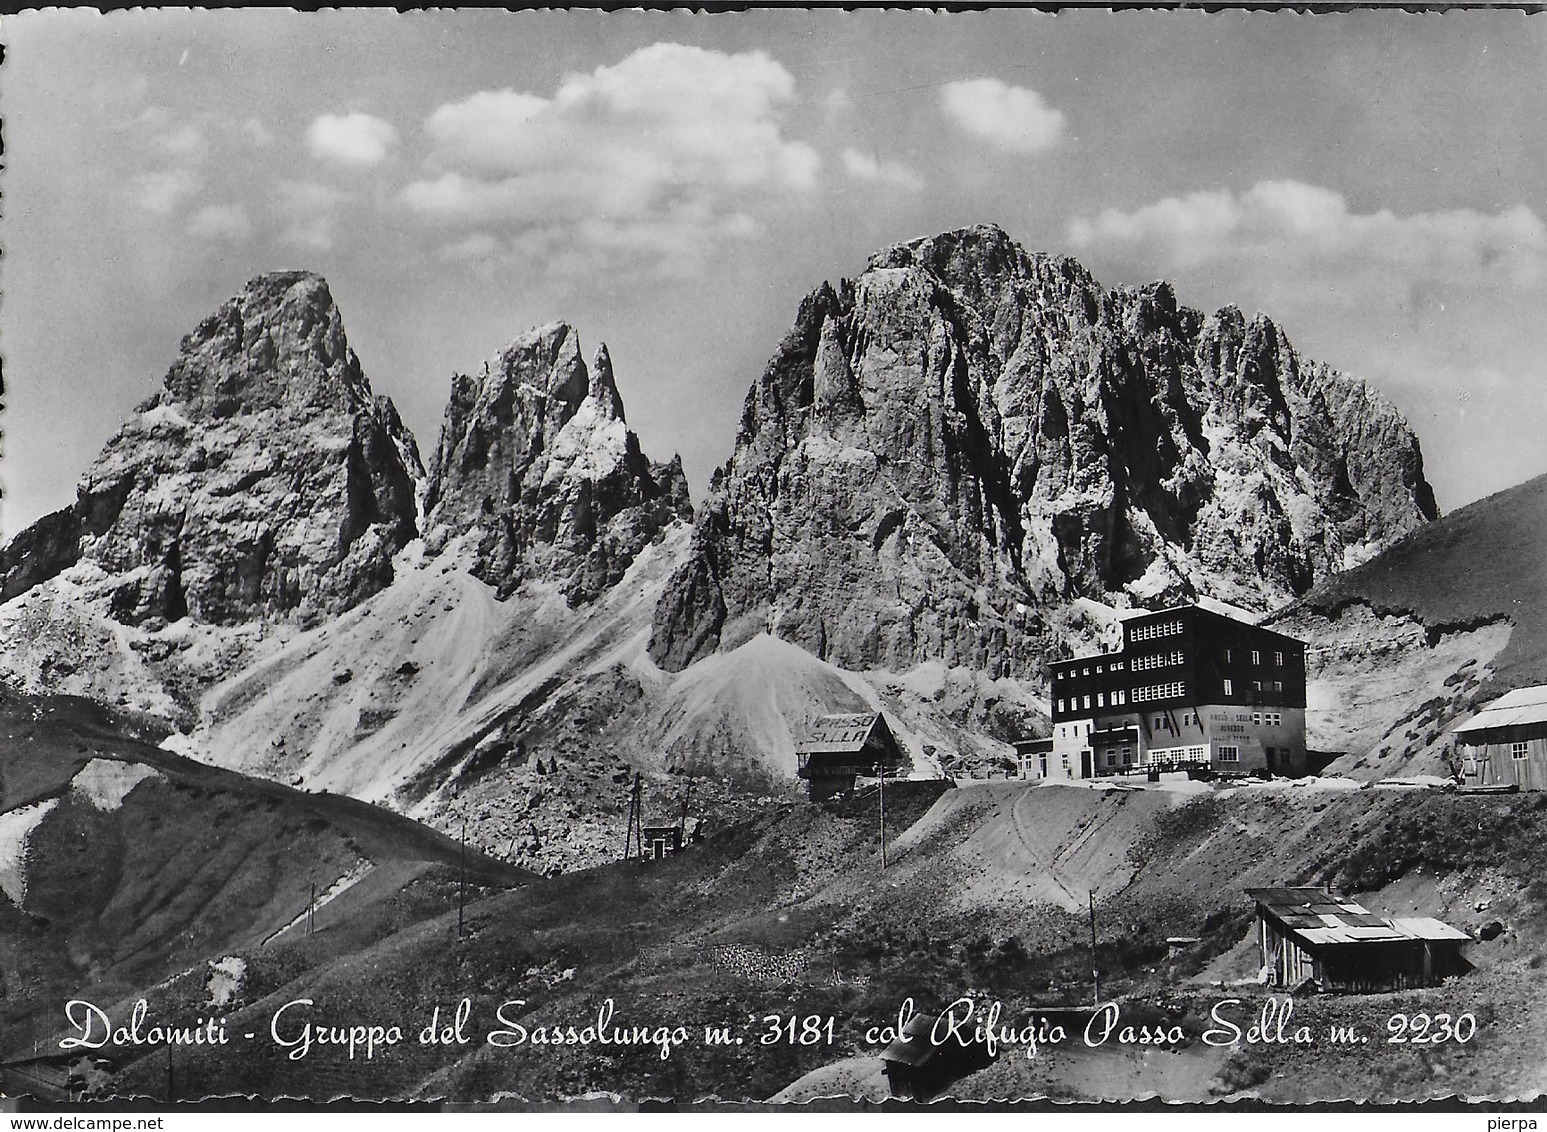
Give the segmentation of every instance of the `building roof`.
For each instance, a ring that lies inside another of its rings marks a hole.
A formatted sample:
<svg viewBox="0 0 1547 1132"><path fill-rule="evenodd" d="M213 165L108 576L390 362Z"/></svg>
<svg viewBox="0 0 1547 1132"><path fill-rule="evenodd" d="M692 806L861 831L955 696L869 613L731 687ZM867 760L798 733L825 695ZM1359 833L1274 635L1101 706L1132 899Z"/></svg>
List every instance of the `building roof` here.
<svg viewBox="0 0 1547 1132"><path fill-rule="evenodd" d="M974 1033L944 1034L937 1043L934 1031L940 1017L930 1014L914 1014L903 1024L901 1036L893 1040L880 1055L889 1067L905 1066L922 1073L941 1071L958 1076L986 1067L995 1060L994 1050L985 1039L981 1027Z"/></svg>
<svg viewBox="0 0 1547 1132"><path fill-rule="evenodd" d="M902 1033L890 1043L881 1055L882 1061L897 1062L916 1067L920 1066L932 1059L940 1048L932 1040L932 1033L939 1016L926 1014L913 1014L902 1027Z"/></svg>
<svg viewBox="0 0 1547 1132"><path fill-rule="evenodd" d="M817 719L797 746L797 752L804 754L831 753L852 754L862 750L878 724L885 730L886 737L890 739L890 730L886 728L881 713L828 714Z"/></svg>
<svg viewBox="0 0 1547 1132"><path fill-rule="evenodd" d="M1511 691L1493 701L1471 718L1453 728L1454 733L1461 735L1500 728L1534 724L1547 724L1547 685L1540 685Z"/></svg>
<svg viewBox="0 0 1547 1132"><path fill-rule="evenodd" d="M1437 919L1425 917L1392 918L1392 924L1411 938L1430 940L1467 940L1471 938L1466 932L1448 925Z"/></svg>
<svg viewBox="0 0 1547 1132"><path fill-rule="evenodd" d="M1159 610L1119 611L1120 622L1124 627L1125 642L1130 627L1138 623L1168 615L1196 614L1216 621L1225 622L1237 628L1304 648L1306 642L1281 632L1213 610L1198 604L1183 604ZM1080 655L1048 662L1047 668L1060 671L1063 667L1107 660L1120 661L1128 657L1125 650Z"/></svg>
<svg viewBox="0 0 1547 1132"><path fill-rule="evenodd" d="M1282 632L1268 628L1258 622L1248 621L1220 610L1216 610L1198 603L1185 603L1158 610L1137 612L1121 617L1121 623L1126 627L1137 622L1166 615L1197 613L1218 621L1223 621L1304 647L1305 642Z"/></svg>
<svg viewBox="0 0 1547 1132"><path fill-rule="evenodd" d="M1471 936L1436 919L1422 917L1394 918L1376 915L1350 899L1316 887L1247 889L1258 906L1278 919L1292 934L1310 944L1333 944L1414 940L1469 940Z"/></svg>

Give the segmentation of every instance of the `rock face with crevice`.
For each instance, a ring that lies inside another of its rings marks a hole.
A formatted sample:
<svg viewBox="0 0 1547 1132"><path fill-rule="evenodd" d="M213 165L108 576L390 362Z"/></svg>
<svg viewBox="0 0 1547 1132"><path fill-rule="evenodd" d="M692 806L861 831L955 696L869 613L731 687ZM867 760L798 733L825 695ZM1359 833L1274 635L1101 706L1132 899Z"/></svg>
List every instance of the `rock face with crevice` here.
<svg viewBox="0 0 1547 1132"><path fill-rule="evenodd" d="M588 603L618 581L639 553L670 522L693 515L680 459L652 464L626 423L607 348L600 346L589 369L582 359L578 334L565 323L551 323L515 339L474 375L455 375L430 475L427 497L427 546L434 553L455 537L471 532L476 546L475 573L506 597L528 580L555 581L571 605Z"/></svg>
<svg viewBox="0 0 1547 1132"><path fill-rule="evenodd" d="M389 399L373 397L325 280L306 272L277 272L257 277L183 339L178 356L155 393L122 426L78 484L76 503L39 521L0 551L0 601L9 600L85 560L105 574L93 591L107 593L111 616L126 624L151 625L189 618L198 623L229 624L259 620L312 621L347 610L392 581L392 556L416 534L415 488L422 473L414 443Z"/></svg>
<svg viewBox="0 0 1547 1132"><path fill-rule="evenodd" d="M1394 408L1363 383L1300 357L1273 321L1226 308L1210 317L1179 304L1167 283L1107 290L1071 258L1028 253L991 225L885 248L856 280L820 286L803 301L793 327L748 395L733 456L715 477L690 553L657 608L650 652L670 670L768 630L846 668L905 670L930 659L1000 674L1033 674L1053 647L1047 615L1076 597L1154 608L1203 596L1266 611L1436 516L1416 437Z"/></svg>

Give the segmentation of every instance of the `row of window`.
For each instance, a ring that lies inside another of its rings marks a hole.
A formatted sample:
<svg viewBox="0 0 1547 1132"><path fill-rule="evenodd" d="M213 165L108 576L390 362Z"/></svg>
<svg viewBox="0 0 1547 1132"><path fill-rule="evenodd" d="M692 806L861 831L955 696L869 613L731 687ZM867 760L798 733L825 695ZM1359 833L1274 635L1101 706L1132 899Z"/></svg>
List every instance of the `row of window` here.
<svg viewBox="0 0 1547 1132"><path fill-rule="evenodd" d="M1145 656L1135 657L1132 662L1132 671L1144 671L1167 666L1184 664L1185 656L1182 651L1178 650L1170 653L1159 653Z"/></svg>
<svg viewBox="0 0 1547 1132"><path fill-rule="evenodd" d="M1253 691L1262 692L1266 691L1283 692L1283 681L1274 681L1252 680ZM1223 693L1225 697L1234 696L1234 680L1226 677L1223 681Z"/></svg>
<svg viewBox="0 0 1547 1132"><path fill-rule="evenodd" d="M1263 663L1261 650L1254 649L1249 651L1250 665L1259 666ZM1285 652L1275 650L1272 654L1274 666L1283 667L1286 661ZM1224 662L1233 663L1235 650L1227 647L1224 651Z"/></svg>
<svg viewBox="0 0 1547 1132"><path fill-rule="evenodd" d="M1108 663L1098 663L1094 665L1094 674L1101 675L1108 671L1113 672L1125 671L1125 663L1120 660L1115 660ZM1090 676L1092 672L1092 667L1088 665L1077 671L1072 669L1065 671L1058 671L1054 673L1054 678L1058 680L1065 680L1074 678L1078 676Z"/></svg>
<svg viewBox="0 0 1547 1132"><path fill-rule="evenodd" d="M1208 746L1188 746L1186 747L1160 748L1153 748L1149 753L1149 762L1154 763L1162 763L1186 760L1191 761L1197 761L1206 760L1208 756Z"/></svg>
<svg viewBox="0 0 1547 1132"><path fill-rule="evenodd" d="M1129 640L1135 642L1182 634L1183 626L1179 620L1160 623L1154 623L1135 627L1129 631Z"/></svg>
<svg viewBox="0 0 1547 1132"><path fill-rule="evenodd" d="M1126 766L1131 764L1132 750L1131 746L1125 746L1121 748L1121 756L1122 764ZM1118 751L1109 749L1106 753L1106 766L1113 767L1117 765L1118 755Z"/></svg>
<svg viewBox="0 0 1547 1132"><path fill-rule="evenodd" d="M1086 709L1092 708L1092 696L1088 694L1081 697L1058 698L1057 703L1057 711L1061 713L1067 710L1079 710L1082 706ZM1127 701L1127 693L1123 690L1116 690L1110 693L1110 706L1124 706ZM1107 693L1102 692L1094 694L1094 706L1099 709L1109 706Z"/></svg>
<svg viewBox="0 0 1547 1132"><path fill-rule="evenodd" d="M1136 657L1131 660L1132 671L1145 671L1170 665L1179 665L1185 663L1185 653L1179 649L1171 652ZM1080 676L1101 675L1107 672L1125 671L1125 661L1113 660L1073 670L1055 672L1055 679L1064 680ZM1171 634L1151 631L1166 626L1145 626L1135 631L1132 640L1137 641ZM1274 666L1283 667L1286 662L1286 653L1275 650L1272 654ZM1250 664L1254 666L1262 666L1262 651L1249 650ZM1225 648L1223 661L1234 664L1235 649ZM1179 626L1169 632L1180 632Z"/></svg>
<svg viewBox="0 0 1547 1132"><path fill-rule="evenodd" d="M1208 759L1208 748L1204 746L1188 746L1190 747L1159 748L1149 751L1149 763L1165 763L1175 761L1202 761ZM1106 749L1105 760L1108 767L1118 766L1120 756L1122 766L1130 765L1132 760L1132 747L1124 746L1119 749ZM1219 763L1240 763L1239 745L1221 745L1217 748Z"/></svg>
<svg viewBox="0 0 1547 1132"><path fill-rule="evenodd" d="M1125 706L1128 702L1128 694L1122 690L1115 690L1110 693L1101 692L1091 695L1057 698L1056 703L1058 713L1073 710ZM1132 691L1132 701L1136 703L1184 696L1186 683L1178 681L1142 687ZM1282 714L1277 712L1253 713L1252 721L1255 726L1282 726ZM1283 692L1282 681L1253 681L1254 691ZM1223 694L1227 697L1234 696L1233 681L1226 678L1223 682ZM1182 724L1197 722L1197 715L1193 712L1191 721L1184 717ZM1165 725L1160 717L1156 717L1156 728Z"/></svg>

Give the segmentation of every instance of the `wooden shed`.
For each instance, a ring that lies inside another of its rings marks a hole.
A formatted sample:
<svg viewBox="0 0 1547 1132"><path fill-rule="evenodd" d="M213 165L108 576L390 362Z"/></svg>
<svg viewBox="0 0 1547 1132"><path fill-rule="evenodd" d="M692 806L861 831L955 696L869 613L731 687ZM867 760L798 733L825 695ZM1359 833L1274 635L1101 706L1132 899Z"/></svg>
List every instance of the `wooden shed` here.
<svg viewBox="0 0 1547 1132"><path fill-rule="evenodd" d="M975 1034L967 1042L949 1034L937 1043L935 1029L940 1017L930 1014L915 1014L902 1026L902 1034L895 1038L882 1053L883 1071L893 1097L927 1100L937 1095L953 1082L993 1063L996 1058L986 1043Z"/></svg>
<svg viewBox="0 0 1547 1132"><path fill-rule="evenodd" d="M797 747L797 776L807 781L810 800L820 801L851 790L857 777L896 772L910 761L881 713L867 713L826 715L817 719Z"/></svg>
<svg viewBox="0 0 1547 1132"><path fill-rule="evenodd" d="M1462 759L1463 776L1467 786L1476 787L1514 788L1534 791L1547 790L1547 684L1509 691L1453 730Z"/></svg>
<svg viewBox="0 0 1547 1132"><path fill-rule="evenodd" d="M1394 918L1375 915L1353 901L1316 887L1250 889L1246 892L1256 903L1256 929L1262 973L1268 985L1292 991L1304 988L1326 992L1371 993L1436 985L1446 978L1471 970L1460 949L1472 937L1438 920L1425 917Z"/></svg>

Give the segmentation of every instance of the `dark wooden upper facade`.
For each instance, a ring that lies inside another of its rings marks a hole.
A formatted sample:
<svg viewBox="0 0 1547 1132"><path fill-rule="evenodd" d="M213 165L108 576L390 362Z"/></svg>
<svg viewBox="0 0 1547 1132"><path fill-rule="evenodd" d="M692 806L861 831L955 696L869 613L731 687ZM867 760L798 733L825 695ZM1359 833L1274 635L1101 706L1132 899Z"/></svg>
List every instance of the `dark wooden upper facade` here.
<svg viewBox="0 0 1547 1132"><path fill-rule="evenodd" d="M1192 605L1135 616L1123 622L1123 650L1050 663L1053 722L1090 718L1117 711L1141 711L1200 704L1303 708L1306 702L1305 644L1299 640Z"/></svg>

